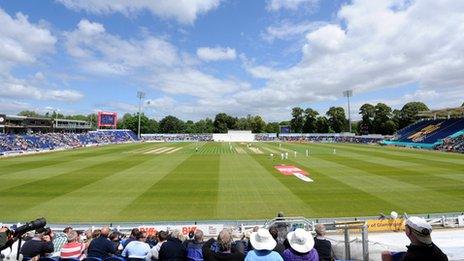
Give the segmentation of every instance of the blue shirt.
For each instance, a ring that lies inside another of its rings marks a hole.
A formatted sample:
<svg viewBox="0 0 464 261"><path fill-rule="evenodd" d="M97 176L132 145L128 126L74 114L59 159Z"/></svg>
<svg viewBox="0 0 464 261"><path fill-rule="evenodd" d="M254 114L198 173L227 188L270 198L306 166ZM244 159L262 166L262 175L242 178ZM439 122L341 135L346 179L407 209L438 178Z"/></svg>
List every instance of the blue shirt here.
<svg viewBox="0 0 464 261"><path fill-rule="evenodd" d="M129 243L124 249L122 253L123 257L144 259L147 255L149 253L150 249L149 245L147 243L135 240Z"/></svg>
<svg viewBox="0 0 464 261"><path fill-rule="evenodd" d="M245 258L245 261L283 261L283 259L281 256L281 255L274 251L264 250L251 250L253 251L249 251Z"/></svg>

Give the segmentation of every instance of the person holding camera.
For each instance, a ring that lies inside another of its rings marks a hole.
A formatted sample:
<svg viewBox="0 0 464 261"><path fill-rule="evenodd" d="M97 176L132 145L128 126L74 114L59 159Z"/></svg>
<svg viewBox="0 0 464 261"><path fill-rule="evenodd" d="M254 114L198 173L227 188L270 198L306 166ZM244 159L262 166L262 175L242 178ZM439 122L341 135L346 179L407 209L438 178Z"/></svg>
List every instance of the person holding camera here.
<svg viewBox="0 0 464 261"><path fill-rule="evenodd" d="M20 252L24 257L31 258L37 256L43 257L54 252L54 246L52 240L52 236L53 236L52 232L50 228L42 228L36 230L34 237L30 240L26 241L22 247L21 246Z"/></svg>

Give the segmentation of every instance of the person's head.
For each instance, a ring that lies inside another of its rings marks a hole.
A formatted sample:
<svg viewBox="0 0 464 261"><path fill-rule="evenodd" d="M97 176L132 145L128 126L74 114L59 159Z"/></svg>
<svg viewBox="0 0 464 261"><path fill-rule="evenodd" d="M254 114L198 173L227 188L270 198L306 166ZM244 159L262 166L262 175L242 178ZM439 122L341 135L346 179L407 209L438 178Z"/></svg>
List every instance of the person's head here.
<svg viewBox="0 0 464 261"><path fill-rule="evenodd" d="M108 226L103 226L105 227L102 227L100 234L100 236L104 237L108 237L108 236L110 232L110 230Z"/></svg>
<svg viewBox="0 0 464 261"><path fill-rule="evenodd" d="M75 242L78 240L78 233L76 231L72 230L71 230L66 234L68 243Z"/></svg>
<svg viewBox="0 0 464 261"><path fill-rule="evenodd" d="M408 218L405 225L405 232L408 238L410 239L411 243L416 245L423 244L428 245L432 244L431 235L432 229L431 225L427 223L427 221L422 218L413 216Z"/></svg>
<svg viewBox="0 0 464 261"><path fill-rule="evenodd" d="M63 229L63 233L67 234L68 233L72 230L72 227L69 226Z"/></svg>
<svg viewBox="0 0 464 261"><path fill-rule="evenodd" d="M271 235L274 239L275 241L278 237L278 230L276 226L271 226L269 229L269 231Z"/></svg>
<svg viewBox="0 0 464 261"><path fill-rule="evenodd" d="M159 231L157 235L159 243L160 242L166 241L168 237L168 233L165 231Z"/></svg>
<svg viewBox="0 0 464 261"><path fill-rule="evenodd" d="M101 232L101 230L99 229L94 229L96 230L92 231L91 237L94 238L96 238L100 236Z"/></svg>
<svg viewBox="0 0 464 261"><path fill-rule="evenodd" d="M136 238L136 234L140 233L139 232L139 229L137 228L133 228L131 231L130 237L135 238Z"/></svg>
<svg viewBox="0 0 464 261"><path fill-rule="evenodd" d="M115 231L111 233L108 238L112 241L119 241L121 236L121 233L117 231Z"/></svg>
<svg viewBox="0 0 464 261"><path fill-rule="evenodd" d="M315 227L315 229L317 236L325 236L326 232L326 229L324 224L317 224Z"/></svg>
<svg viewBox="0 0 464 261"><path fill-rule="evenodd" d="M218 242L219 248L221 252L225 252L230 251L232 246L233 240L233 238L229 230L225 229L224 229L219 233L218 238Z"/></svg>
<svg viewBox="0 0 464 261"><path fill-rule="evenodd" d="M204 235L202 230L198 229L194 232L194 241L198 243L203 242L203 237Z"/></svg>

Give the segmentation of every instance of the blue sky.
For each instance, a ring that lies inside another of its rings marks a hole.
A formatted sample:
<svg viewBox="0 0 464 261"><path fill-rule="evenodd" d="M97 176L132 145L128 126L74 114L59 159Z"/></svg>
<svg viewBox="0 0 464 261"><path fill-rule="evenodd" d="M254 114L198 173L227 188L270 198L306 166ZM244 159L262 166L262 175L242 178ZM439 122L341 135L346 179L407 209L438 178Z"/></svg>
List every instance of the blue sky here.
<svg viewBox="0 0 464 261"><path fill-rule="evenodd" d="M262 115L266 121L289 120L291 108L297 106L314 108L322 114L331 106L346 106L346 100L341 96L344 90L353 89L352 118L358 118L357 111L362 104L383 102L398 109L408 101L423 101L431 108L455 107L461 105L464 97L464 2L449 0L352 0L274 0L252 1L213 0L155 1L102 0L10 1L0 0L0 112L14 114L27 109L45 112L54 110L66 114L86 114L101 110L123 113L137 111L136 91L141 90L147 94L144 106L145 113L158 120L170 114L185 120L212 117L221 111L235 116Z"/></svg>

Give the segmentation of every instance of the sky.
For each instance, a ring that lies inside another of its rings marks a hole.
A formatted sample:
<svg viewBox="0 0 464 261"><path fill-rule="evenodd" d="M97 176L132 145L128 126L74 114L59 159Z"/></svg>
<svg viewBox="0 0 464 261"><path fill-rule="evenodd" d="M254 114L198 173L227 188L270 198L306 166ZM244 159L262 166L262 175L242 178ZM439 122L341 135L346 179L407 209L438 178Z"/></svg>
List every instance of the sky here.
<svg viewBox="0 0 464 261"><path fill-rule="evenodd" d="M331 105L347 108L347 101L342 94L344 90L353 90L351 101L351 117L357 120L360 106L365 103L375 104L381 102L398 109L409 101L422 101L432 109L460 106L464 101L464 1L448 0L179 0L58 0L52 1L0 0L0 113L15 114L23 110L34 110L41 113L56 111L65 114L87 114L99 111L114 111L121 114L138 112L137 90L147 93L143 103L144 113L158 120L167 115L173 115L184 120L197 120L224 112L237 117L260 115L267 121L279 121L291 119L291 107L313 108L323 115Z"/></svg>

